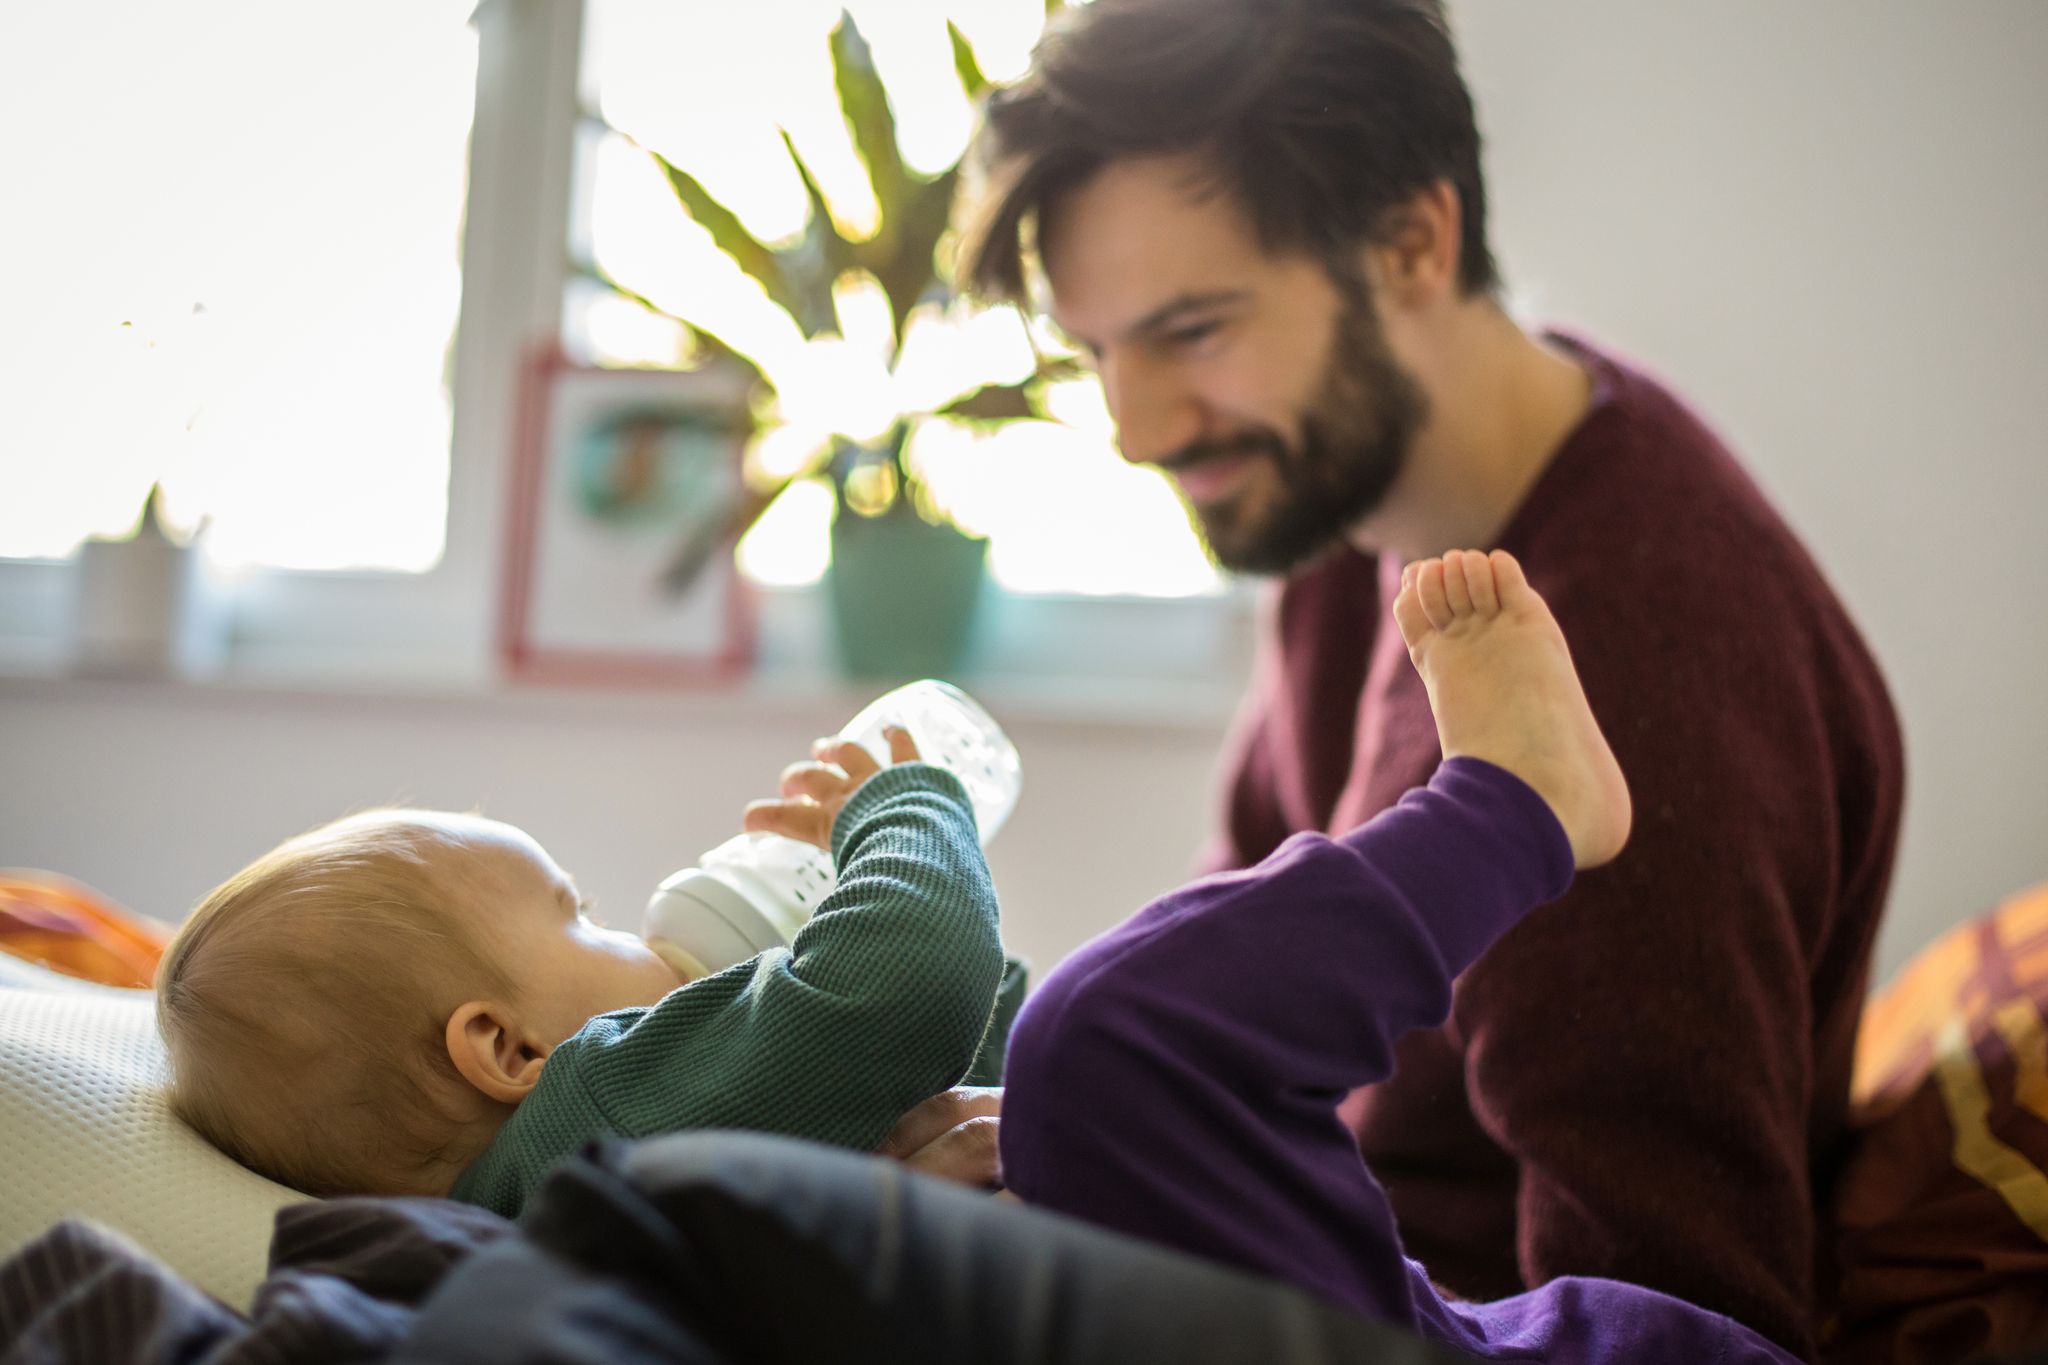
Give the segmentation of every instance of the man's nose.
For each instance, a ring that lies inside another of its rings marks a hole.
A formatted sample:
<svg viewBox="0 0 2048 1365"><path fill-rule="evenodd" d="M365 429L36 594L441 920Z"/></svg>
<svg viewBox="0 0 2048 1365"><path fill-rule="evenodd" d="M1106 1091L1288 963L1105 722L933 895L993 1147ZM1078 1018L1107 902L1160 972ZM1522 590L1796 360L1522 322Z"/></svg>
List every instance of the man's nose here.
<svg viewBox="0 0 2048 1365"><path fill-rule="evenodd" d="M1101 359L1098 369L1108 409L1115 425L1117 445L1125 460L1135 463L1159 463L1198 440L1201 432L1200 406L1166 369L1138 356L1110 355Z"/></svg>

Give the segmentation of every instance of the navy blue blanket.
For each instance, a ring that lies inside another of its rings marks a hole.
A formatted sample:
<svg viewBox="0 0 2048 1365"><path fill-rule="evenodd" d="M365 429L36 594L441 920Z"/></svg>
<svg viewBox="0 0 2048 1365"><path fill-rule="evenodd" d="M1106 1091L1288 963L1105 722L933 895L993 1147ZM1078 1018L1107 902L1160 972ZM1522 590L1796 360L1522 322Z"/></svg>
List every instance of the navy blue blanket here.
<svg viewBox="0 0 2048 1365"><path fill-rule="evenodd" d="M251 1365L255 1362L620 1365L737 1362L988 1362L993 1365L1127 1365L1131 1362L1422 1365L1452 1358L1283 1286L909 1173L893 1163L775 1137L704 1133L596 1148L556 1172L517 1225L463 1204L426 1199L346 1199L292 1206L279 1212L269 1274L246 1318L204 1295L124 1239L85 1224L62 1224L0 1265L0 1365Z"/></svg>

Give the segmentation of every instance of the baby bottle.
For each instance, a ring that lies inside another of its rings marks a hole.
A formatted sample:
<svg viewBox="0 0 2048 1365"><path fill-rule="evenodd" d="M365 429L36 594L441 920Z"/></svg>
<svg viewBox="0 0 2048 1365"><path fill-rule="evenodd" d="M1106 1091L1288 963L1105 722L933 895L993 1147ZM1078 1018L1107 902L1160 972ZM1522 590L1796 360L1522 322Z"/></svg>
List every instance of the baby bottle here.
<svg viewBox="0 0 2048 1365"><path fill-rule="evenodd" d="M693 977L719 971L774 946L788 944L832 889L836 878L829 853L810 844L768 832L743 833L705 853L697 864L663 881L647 906L642 933L651 946L678 971ZM837 738L861 744L886 766L890 757L884 727L901 726L914 738L921 760L952 772L967 790L983 845L993 837L1015 804L1022 781L1019 755L995 721L965 693L945 682L924 679L880 696L850 721Z"/></svg>

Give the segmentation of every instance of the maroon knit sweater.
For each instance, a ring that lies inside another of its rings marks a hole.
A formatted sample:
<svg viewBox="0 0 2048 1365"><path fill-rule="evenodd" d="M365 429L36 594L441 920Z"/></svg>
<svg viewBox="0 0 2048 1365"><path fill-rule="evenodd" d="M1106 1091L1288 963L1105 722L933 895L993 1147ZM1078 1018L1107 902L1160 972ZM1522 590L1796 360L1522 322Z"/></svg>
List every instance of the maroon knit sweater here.
<svg viewBox="0 0 2048 1365"><path fill-rule="evenodd" d="M1631 842L1615 864L1581 876L1565 899L1530 916L1459 980L1450 1023L1402 1044L1395 1078L1354 1096L1350 1107L1367 1161L1389 1190L1407 1249L1452 1293L1486 1300L1575 1274L1641 1283L1729 1315L1811 1358L1819 1215L1844 1134L1852 1047L1902 809L1901 734L1877 666L1813 561L1719 440L1665 388L1633 366L1576 338L1559 336L1594 372L1593 403L1500 537L1560 621L1594 710L1628 777L1636 816ZM1427 698L1388 613L1400 567L1345 550L1285 582L1230 752L1225 829L1207 861L1218 867L1253 863L1295 830L1349 831L1428 778L1440 756Z"/></svg>

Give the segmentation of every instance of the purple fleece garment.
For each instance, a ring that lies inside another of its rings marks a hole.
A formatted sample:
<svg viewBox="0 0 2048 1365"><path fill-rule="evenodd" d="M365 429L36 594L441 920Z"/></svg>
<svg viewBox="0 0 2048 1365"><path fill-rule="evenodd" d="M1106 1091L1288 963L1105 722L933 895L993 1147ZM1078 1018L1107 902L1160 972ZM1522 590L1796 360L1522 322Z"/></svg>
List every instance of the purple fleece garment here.
<svg viewBox="0 0 2048 1365"><path fill-rule="evenodd" d="M1407 1030L1441 1024L1451 1005L1451 981L1529 910L1562 894L1573 877L1570 847L1550 808L1523 781L1486 762L1454 758L1392 808L1340 839L1299 833L1253 868L1211 876L1163 897L1065 960L1023 1008L1011 1039L1001 1149L1005 1181L1023 1200L1154 1242L1286 1280L1371 1318L1400 1325L1483 1358L1574 1362L1789 1362L1792 1358L1732 1320L1637 1286L1570 1277L1493 1304L1446 1303L1401 1248L1387 1200L1335 1110L1347 1092L1392 1074L1394 1042Z"/></svg>

